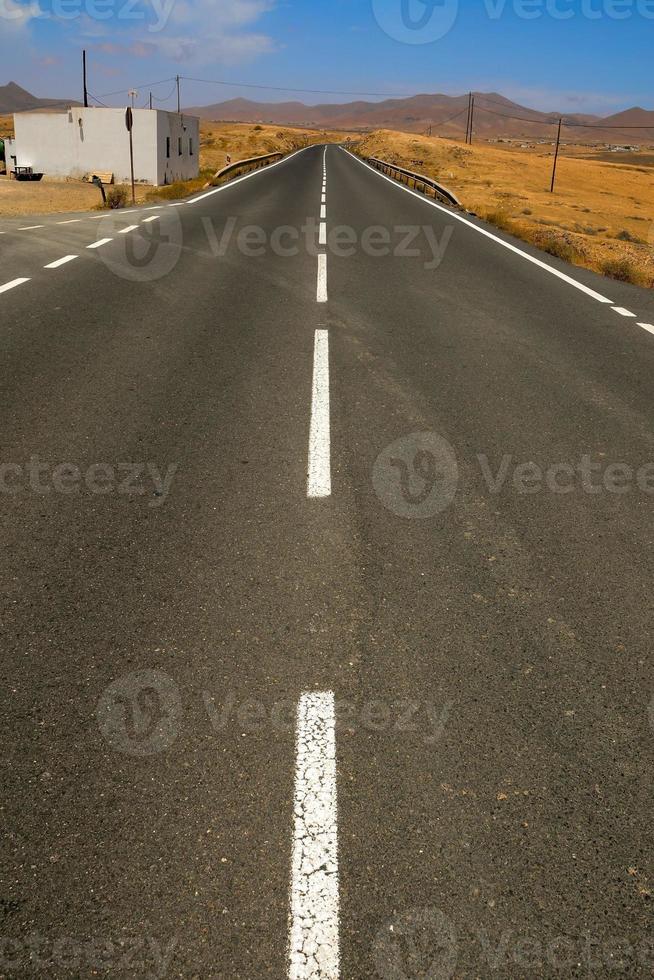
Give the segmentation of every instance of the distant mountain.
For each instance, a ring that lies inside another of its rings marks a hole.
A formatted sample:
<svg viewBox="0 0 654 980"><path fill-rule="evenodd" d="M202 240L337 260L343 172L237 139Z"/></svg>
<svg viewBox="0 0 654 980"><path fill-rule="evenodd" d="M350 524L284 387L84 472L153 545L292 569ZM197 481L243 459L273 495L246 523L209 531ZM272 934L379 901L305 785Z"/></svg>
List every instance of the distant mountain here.
<svg viewBox="0 0 654 980"><path fill-rule="evenodd" d="M634 107L601 120L606 124L626 127L631 126L643 126L652 127L652 132L649 139L654 142L654 111L645 109L638 107Z"/></svg>
<svg viewBox="0 0 654 980"><path fill-rule="evenodd" d="M79 105L79 102L37 98L14 82L9 82L8 84L0 87L0 114L6 114L43 108L65 108L70 105Z"/></svg>
<svg viewBox="0 0 654 980"><path fill-rule="evenodd" d="M390 99L379 102L358 101L341 104L322 104L310 106L297 101L280 103L259 103L241 98L210 105L190 108L184 111L212 120L342 129L359 131L384 128L417 133L429 131L431 125L434 135L460 136L465 133L468 102L468 95L423 94L403 99ZM555 136L559 113L545 113L519 105L496 92L475 94L474 132L480 138L550 139ZM641 109L631 109L606 119L590 114L561 114L570 127L564 127L564 139L580 138L586 141L619 142L654 142L654 112ZM616 126L653 125L652 131L596 129L582 130L583 126L598 126L604 123Z"/></svg>

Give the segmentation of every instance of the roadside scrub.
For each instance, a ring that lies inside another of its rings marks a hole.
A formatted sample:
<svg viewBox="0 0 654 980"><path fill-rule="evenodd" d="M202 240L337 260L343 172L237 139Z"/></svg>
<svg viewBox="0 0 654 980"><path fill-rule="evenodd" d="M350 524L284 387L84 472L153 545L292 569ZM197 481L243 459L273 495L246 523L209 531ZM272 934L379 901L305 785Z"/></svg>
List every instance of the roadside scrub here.
<svg viewBox="0 0 654 980"><path fill-rule="evenodd" d="M648 239L654 240L651 217L654 212L654 182L619 164L604 161L599 154L590 159L591 148L566 146L559 163L555 194L550 193L552 154L550 145L525 142L524 147L495 145L478 141L470 147L457 140L380 129L362 138L355 149L361 157L374 156L441 181L454 190L466 209L495 227L569 263L589 269L613 279L654 288L654 249ZM654 176L654 167L645 172ZM634 163L641 154L633 153ZM642 160L649 159L643 150Z"/></svg>

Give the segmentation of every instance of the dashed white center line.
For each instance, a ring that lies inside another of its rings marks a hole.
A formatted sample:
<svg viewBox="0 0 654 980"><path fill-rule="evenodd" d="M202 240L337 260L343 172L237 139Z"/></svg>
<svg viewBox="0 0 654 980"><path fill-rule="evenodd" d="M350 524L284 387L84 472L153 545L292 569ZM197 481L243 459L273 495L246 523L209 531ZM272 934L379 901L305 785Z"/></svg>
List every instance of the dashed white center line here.
<svg viewBox="0 0 654 980"><path fill-rule="evenodd" d="M159 220L160 216L158 215L154 215L142 220L142 223L148 223L157 220Z"/></svg>
<svg viewBox="0 0 654 980"><path fill-rule="evenodd" d="M338 980L340 968L339 945L339 910L335 715L334 692L314 692L302 694L298 705L297 718L293 853L292 857L289 980Z"/></svg>
<svg viewBox="0 0 654 980"><path fill-rule="evenodd" d="M311 416L309 439L307 492L308 498L323 498L331 495L330 438L329 352L328 330L318 329L315 333Z"/></svg>
<svg viewBox="0 0 654 980"><path fill-rule="evenodd" d="M635 318L637 315L624 308L615 306L611 309L622 316Z"/></svg>
<svg viewBox="0 0 654 980"><path fill-rule="evenodd" d="M118 231L119 234L126 234L138 228L138 225L130 225L124 228L123 228Z"/></svg>
<svg viewBox="0 0 654 980"><path fill-rule="evenodd" d="M326 195L324 192L321 196L321 203L326 203Z"/></svg>
<svg viewBox="0 0 654 980"><path fill-rule="evenodd" d="M327 245L327 238L326 223L322 220L319 227L319 245Z"/></svg>
<svg viewBox="0 0 654 980"><path fill-rule="evenodd" d="M29 281L29 278L17 278L1 286L0 287L0 293L6 292L20 285Z"/></svg>
<svg viewBox="0 0 654 980"><path fill-rule="evenodd" d="M320 218L322 219L326 219L326 205L322 203L320 213Z"/></svg>
<svg viewBox="0 0 654 980"><path fill-rule="evenodd" d="M40 224L38 225L21 227L16 230L20 231L24 231L40 229L46 226Z"/></svg>
<svg viewBox="0 0 654 980"><path fill-rule="evenodd" d="M642 322L638 322L638 326L653 334L654 334L654 325Z"/></svg>
<svg viewBox="0 0 654 980"><path fill-rule="evenodd" d="M60 267L77 258L77 255L68 255L63 257L44 266L44 268L49 269L55 269Z"/></svg>
<svg viewBox="0 0 654 980"><path fill-rule="evenodd" d="M317 290L317 303L326 303L328 298L327 291L327 255L324 253L320 253L318 257Z"/></svg>
<svg viewBox="0 0 654 980"><path fill-rule="evenodd" d="M56 224L63 225L73 223L77 223L81 221L83 219L66 219L68 220L60 221L56 222Z"/></svg>
<svg viewBox="0 0 654 980"><path fill-rule="evenodd" d="M112 238L103 238L85 247L88 249L95 249L100 247L112 241Z"/></svg>

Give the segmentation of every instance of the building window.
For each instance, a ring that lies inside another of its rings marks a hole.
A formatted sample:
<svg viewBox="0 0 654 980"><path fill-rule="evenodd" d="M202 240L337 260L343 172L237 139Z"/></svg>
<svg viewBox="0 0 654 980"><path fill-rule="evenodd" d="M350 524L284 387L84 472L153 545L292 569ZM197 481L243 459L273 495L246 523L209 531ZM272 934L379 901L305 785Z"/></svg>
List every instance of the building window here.
<svg viewBox="0 0 654 980"><path fill-rule="evenodd" d="M170 147L171 142L170 137L166 137L166 158L170 158L170 153L171 145Z"/></svg>
<svg viewBox="0 0 654 980"><path fill-rule="evenodd" d="M193 141L192 137L189 137L189 155L193 157Z"/></svg>
<svg viewBox="0 0 654 980"><path fill-rule="evenodd" d="M178 137L178 155L181 156L182 154L182 137Z"/></svg>

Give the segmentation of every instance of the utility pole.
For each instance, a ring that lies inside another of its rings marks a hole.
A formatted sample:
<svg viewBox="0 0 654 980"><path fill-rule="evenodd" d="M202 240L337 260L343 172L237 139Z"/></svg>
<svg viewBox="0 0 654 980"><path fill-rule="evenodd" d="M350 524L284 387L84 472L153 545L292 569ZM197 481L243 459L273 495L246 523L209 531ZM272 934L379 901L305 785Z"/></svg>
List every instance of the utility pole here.
<svg viewBox="0 0 654 980"><path fill-rule="evenodd" d="M466 135L465 139L466 145L469 141L470 119L471 117L472 93L470 91L469 95L467 115L466 130Z"/></svg>
<svg viewBox="0 0 654 980"><path fill-rule="evenodd" d="M470 119L470 127L469 142L472 146L473 138L473 125L474 117L475 99L474 95L471 96Z"/></svg>
<svg viewBox="0 0 654 980"><path fill-rule="evenodd" d="M555 181L557 164L559 152L562 123L562 118L560 117L559 119L555 153L554 158L552 175L550 193L554 192Z"/></svg>
<svg viewBox="0 0 654 980"><path fill-rule="evenodd" d="M149 109L152 110L153 106L153 101L152 92L150 92L149 95Z"/></svg>
<svg viewBox="0 0 654 980"><path fill-rule="evenodd" d="M132 204L135 205L135 184L134 165L133 142L132 130L133 126L133 109L128 107L125 114L125 121L129 136L130 165L131 173L131 188Z"/></svg>
<svg viewBox="0 0 654 980"><path fill-rule="evenodd" d="M180 94L180 76L178 75L176 76L177 96L177 111L179 115L181 111Z"/></svg>
<svg viewBox="0 0 654 980"><path fill-rule="evenodd" d="M88 108L87 74L86 55L86 50L84 49L82 53L83 79L83 103L85 108Z"/></svg>

